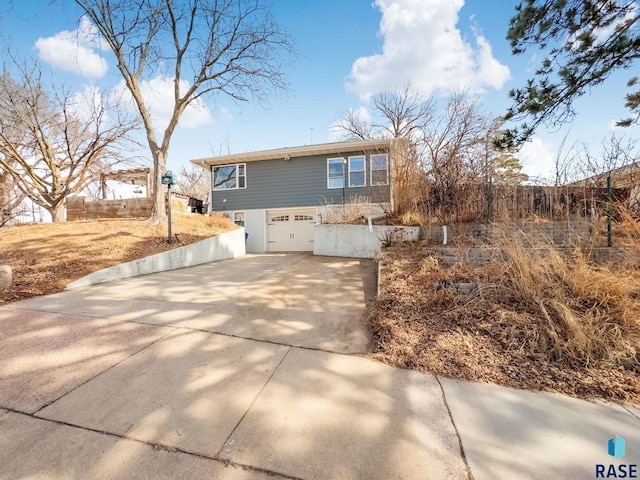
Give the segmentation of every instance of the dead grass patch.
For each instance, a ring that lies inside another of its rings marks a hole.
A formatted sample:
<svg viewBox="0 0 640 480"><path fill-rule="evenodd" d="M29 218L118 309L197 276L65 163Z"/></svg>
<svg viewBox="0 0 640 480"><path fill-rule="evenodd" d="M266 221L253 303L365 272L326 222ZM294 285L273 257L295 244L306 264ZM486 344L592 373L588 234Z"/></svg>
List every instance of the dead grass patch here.
<svg viewBox="0 0 640 480"><path fill-rule="evenodd" d="M173 216L172 232L178 235L179 241L168 245L166 226L153 225L143 219L112 219L55 223L34 223L0 229L0 264L11 265L15 281L13 287L0 293L0 304L58 292L63 290L67 284L83 276L98 270L199 241L235 228L231 221L217 214L209 216Z"/></svg>
<svg viewBox="0 0 640 480"><path fill-rule="evenodd" d="M512 236L496 243L507 254L504 259L495 254L495 260L481 268L459 263L449 268L442 264L433 250L424 245L397 245L383 254L384 265L381 294L374 304L371 319L374 335L374 356L393 365L426 371L453 378L496 383L515 387L557 391L580 397L595 397L640 402L640 283L636 270L613 270L607 266L592 266L579 248L569 255L563 255L553 247L530 249L523 242ZM479 286L469 295L461 294L455 285L460 282L470 282Z"/></svg>

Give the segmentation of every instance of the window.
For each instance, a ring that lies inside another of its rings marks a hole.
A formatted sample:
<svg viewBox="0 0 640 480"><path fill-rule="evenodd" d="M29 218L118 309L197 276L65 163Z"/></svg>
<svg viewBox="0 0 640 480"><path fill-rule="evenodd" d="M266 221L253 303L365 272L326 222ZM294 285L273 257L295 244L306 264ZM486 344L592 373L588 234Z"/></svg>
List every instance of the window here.
<svg viewBox="0 0 640 480"><path fill-rule="evenodd" d="M220 190L244 188L246 187L246 164L238 164L236 165L219 166L213 168L213 190Z"/></svg>
<svg viewBox="0 0 640 480"><path fill-rule="evenodd" d="M289 220L289 216L287 215L281 215L283 216L279 216L273 217L271 218L271 222L288 222Z"/></svg>
<svg viewBox="0 0 640 480"><path fill-rule="evenodd" d="M388 154L372 154L370 157L370 166L371 172L370 185L374 186L377 185L388 185Z"/></svg>
<svg viewBox="0 0 640 480"><path fill-rule="evenodd" d="M294 221L312 221L314 220L312 216L308 215L295 215L294 217Z"/></svg>
<svg viewBox="0 0 640 480"><path fill-rule="evenodd" d="M365 156L355 156L353 157L349 157L349 187L361 187L366 185L365 172Z"/></svg>
<svg viewBox="0 0 640 480"><path fill-rule="evenodd" d="M243 211L237 211L239 212L234 212L234 220L233 218L234 223L240 226L244 227L245 225L245 212Z"/></svg>
<svg viewBox="0 0 640 480"><path fill-rule="evenodd" d="M336 188L344 188L344 158L334 158L332 159L328 159L327 186L327 188L331 189Z"/></svg>

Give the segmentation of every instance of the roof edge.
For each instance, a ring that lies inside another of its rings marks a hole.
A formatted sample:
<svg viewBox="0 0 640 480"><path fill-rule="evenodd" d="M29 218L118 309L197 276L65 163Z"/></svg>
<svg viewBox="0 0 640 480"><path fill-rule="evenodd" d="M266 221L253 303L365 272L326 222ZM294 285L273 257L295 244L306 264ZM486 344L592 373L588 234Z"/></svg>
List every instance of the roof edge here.
<svg viewBox="0 0 640 480"><path fill-rule="evenodd" d="M343 152L347 153L353 151L366 150L374 148L389 147L398 139L375 139L371 140L364 140L346 141L290 147L259 151L232 154L221 156L207 157L189 160L191 163L199 166L212 165L221 165L233 163L258 161L282 158L303 157L327 153L338 153Z"/></svg>

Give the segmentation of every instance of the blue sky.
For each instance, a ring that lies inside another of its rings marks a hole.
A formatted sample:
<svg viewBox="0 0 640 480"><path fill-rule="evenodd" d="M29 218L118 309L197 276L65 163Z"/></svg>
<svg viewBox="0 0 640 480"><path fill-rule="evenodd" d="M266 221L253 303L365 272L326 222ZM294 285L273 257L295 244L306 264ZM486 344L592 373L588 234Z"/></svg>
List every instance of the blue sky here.
<svg viewBox="0 0 640 480"><path fill-rule="evenodd" d="M300 59L288 67L290 92L272 98L268 110L248 102L239 106L222 97L185 117L174 135L167 166L176 171L190 159L208 156L332 141L331 126L347 108L367 108L370 94L409 82L423 93L443 97L455 86L470 88L479 95L489 113L501 115L509 105L508 90L524 84L535 64L534 54L513 58L505 35L517 1L507 0L347 0L274 0L275 17L293 37ZM72 1L53 6L46 0L15 2L2 8L0 18L3 40L18 55L39 57L58 80L79 91L90 86L106 90L114 87L120 78L110 53L89 42L83 45L87 56L81 66L71 67L72 60L64 58L70 32L91 26L79 23L80 12ZM551 174L554 156L568 130L567 145L584 141L597 146L602 138L610 134L612 122L627 115L622 103L626 82L633 72L619 72L576 103L577 116L573 123L553 133L541 128L521 153L527 174L536 175ZM625 130L626 135L637 137L637 128ZM162 82L156 82L157 89L162 92Z"/></svg>

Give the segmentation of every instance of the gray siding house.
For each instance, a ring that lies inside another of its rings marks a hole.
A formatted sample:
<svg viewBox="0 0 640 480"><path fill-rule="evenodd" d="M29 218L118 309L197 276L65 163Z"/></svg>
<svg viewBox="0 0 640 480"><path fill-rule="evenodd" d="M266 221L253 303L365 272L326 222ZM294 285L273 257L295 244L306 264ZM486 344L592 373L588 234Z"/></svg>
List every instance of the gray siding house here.
<svg viewBox="0 0 640 480"><path fill-rule="evenodd" d="M374 140L337 142L196 159L190 162L211 171L211 210L228 215L234 222L245 227L247 234L247 252L312 251L314 225L356 205L368 215L379 215L393 206L393 173L404 149L398 146L407 144L402 139L379 139Z"/></svg>

